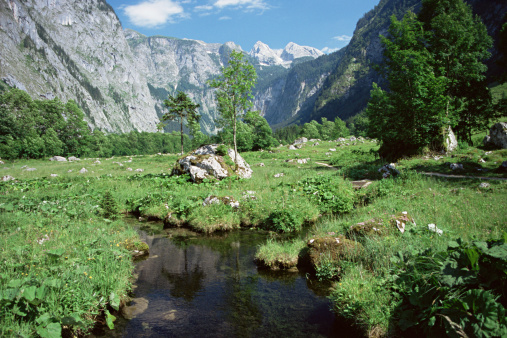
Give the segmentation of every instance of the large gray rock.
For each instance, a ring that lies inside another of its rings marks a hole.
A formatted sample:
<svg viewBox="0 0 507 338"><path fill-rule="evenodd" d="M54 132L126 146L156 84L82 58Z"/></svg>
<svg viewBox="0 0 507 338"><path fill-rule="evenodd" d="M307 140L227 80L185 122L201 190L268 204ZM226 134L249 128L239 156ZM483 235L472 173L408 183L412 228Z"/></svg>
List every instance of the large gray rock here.
<svg viewBox="0 0 507 338"><path fill-rule="evenodd" d="M308 139L306 137L302 137L302 138L297 139L294 141L294 145L296 145L306 143L308 142Z"/></svg>
<svg viewBox="0 0 507 338"><path fill-rule="evenodd" d="M238 154L237 169L234 171L234 165L229 165L234 162L235 156L234 150L228 148L228 154L225 156L217 155L217 149L218 145L208 145L198 148L189 155L178 160L176 165L173 170L173 174L189 174L194 182L200 182L204 179L213 177L220 180L235 174L242 178L250 178L252 174L252 171L248 163Z"/></svg>
<svg viewBox="0 0 507 338"><path fill-rule="evenodd" d="M483 142L484 146L497 148L507 149L507 122L500 122L493 125L490 130L490 134L484 138Z"/></svg>
<svg viewBox="0 0 507 338"><path fill-rule="evenodd" d="M52 157L48 160L53 161L61 162L65 162L68 160L64 157L60 156L54 156Z"/></svg>
<svg viewBox="0 0 507 338"><path fill-rule="evenodd" d="M444 142L444 150L447 152L453 152L458 147L458 143L455 135L452 130L450 126L446 129L446 130Z"/></svg>

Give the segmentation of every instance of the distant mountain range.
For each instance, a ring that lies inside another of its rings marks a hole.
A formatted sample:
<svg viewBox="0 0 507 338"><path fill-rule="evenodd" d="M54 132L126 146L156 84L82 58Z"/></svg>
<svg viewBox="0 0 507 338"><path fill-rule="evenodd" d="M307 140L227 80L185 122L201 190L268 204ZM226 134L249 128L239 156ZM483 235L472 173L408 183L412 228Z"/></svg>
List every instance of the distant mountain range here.
<svg viewBox="0 0 507 338"><path fill-rule="evenodd" d="M59 98L63 100L74 99L81 106L91 127L111 132L142 131L154 131L164 111L162 101L179 90L185 91L201 108L203 131L211 134L217 131L214 121L218 114L212 90L206 84L209 79L218 75L232 49L242 50L232 42L221 44L159 36L148 37L129 29L123 30L113 8L103 0L64 0L58 1L36 0L9 0L0 2L0 78L8 85L26 90L33 97ZM371 63L380 61L382 52L379 36L387 31L390 16L394 14L400 17L408 10L417 10L421 0L381 0L379 4L359 21L350 45L339 51L327 56L314 47L300 46L291 42L283 49L273 49L259 40L246 55L257 71L259 81L254 91L256 107L272 126L279 127L294 123L301 123L324 117L332 119L337 116L344 119L354 115L365 108L372 82L381 80L371 69ZM492 34L496 34L507 6L500 0L489 0L487 6L478 0L470 0L477 13L481 14ZM167 131L171 130L176 126L168 126Z"/></svg>

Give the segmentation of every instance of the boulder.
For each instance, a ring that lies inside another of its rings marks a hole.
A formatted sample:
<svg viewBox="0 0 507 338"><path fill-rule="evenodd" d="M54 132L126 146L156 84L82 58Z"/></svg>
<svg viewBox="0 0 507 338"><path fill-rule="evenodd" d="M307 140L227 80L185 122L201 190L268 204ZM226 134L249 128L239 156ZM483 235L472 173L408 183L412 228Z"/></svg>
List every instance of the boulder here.
<svg viewBox="0 0 507 338"><path fill-rule="evenodd" d="M305 137L301 137L303 138L296 139L293 144L295 145L305 143L309 142L307 141L309 140Z"/></svg>
<svg viewBox="0 0 507 338"><path fill-rule="evenodd" d="M385 165L379 169L378 168L378 172L382 174L382 176L384 179L392 176L393 177L399 175L400 173L396 168L395 170L395 165L394 163L390 163Z"/></svg>
<svg viewBox="0 0 507 338"><path fill-rule="evenodd" d="M1 159L0 161L0 165L1 165L5 164Z"/></svg>
<svg viewBox="0 0 507 338"><path fill-rule="evenodd" d="M458 146L458 143L455 135L452 130L450 126L448 126L448 127L445 131L444 146L444 150L447 152L451 152L455 150Z"/></svg>
<svg viewBox="0 0 507 338"><path fill-rule="evenodd" d="M463 165L459 163L451 163L450 165L450 169L454 171L459 170L464 170Z"/></svg>
<svg viewBox="0 0 507 338"><path fill-rule="evenodd" d="M314 268L320 265L323 259L330 259L333 261L338 261L344 259L350 260L354 257L359 255L363 249L363 247L360 243L346 238L340 235L341 236L329 236L311 239L307 242L308 252L310 263Z"/></svg>
<svg viewBox="0 0 507 338"><path fill-rule="evenodd" d="M26 168L25 171L35 171L38 169L34 168Z"/></svg>
<svg viewBox="0 0 507 338"><path fill-rule="evenodd" d="M82 174L88 172L88 170L84 168L83 168L78 172Z"/></svg>
<svg viewBox="0 0 507 338"><path fill-rule="evenodd" d="M408 212L404 211L391 216L387 222L384 222L384 220L379 218L375 218L350 226L347 236L353 238L360 237L365 235L370 236L374 235L383 236L394 233L398 231L404 233L406 229L407 224L411 222L415 227L416 223L412 216Z"/></svg>
<svg viewBox="0 0 507 338"><path fill-rule="evenodd" d="M237 169L234 171L235 154L234 150L230 149L227 150L227 155L223 156L217 153L218 144L203 146L195 150L188 155L178 160L173 170L173 174L179 175L188 173L194 182L200 182L204 179L211 178L215 178L220 180L235 174L242 178L250 178L253 172L250 167L238 153Z"/></svg>
<svg viewBox="0 0 507 338"><path fill-rule="evenodd" d="M297 149L294 145L290 145L288 149L291 150L296 150Z"/></svg>
<svg viewBox="0 0 507 338"><path fill-rule="evenodd" d="M68 158L68 161L80 161L80 159L76 157L72 156Z"/></svg>
<svg viewBox="0 0 507 338"><path fill-rule="evenodd" d="M68 160L64 157L60 156L54 156L52 157L48 160L53 161L61 162L65 162Z"/></svg>
<svg viewBox="0 0 507 338"><path fill-rule="evenodd" d="M496 170L496 172L503 173L507 173L507 161L504 161Z"/></svg>
<svg viewBox="0 0 507 338"><path fill-rule="evenodd" d="M15 179L15 178L9 175L5 175L7 176L3 176L0 180L1 181L5 182L10 181L16 180Z"/></svg>
<svg viewBox="0 0 507 338"><path fill-rule="evenodd" d="M484 138L483 142L484 146L495 148L507 149L507 122L500 122L493 125L490 130L490 134Z"/></svg>

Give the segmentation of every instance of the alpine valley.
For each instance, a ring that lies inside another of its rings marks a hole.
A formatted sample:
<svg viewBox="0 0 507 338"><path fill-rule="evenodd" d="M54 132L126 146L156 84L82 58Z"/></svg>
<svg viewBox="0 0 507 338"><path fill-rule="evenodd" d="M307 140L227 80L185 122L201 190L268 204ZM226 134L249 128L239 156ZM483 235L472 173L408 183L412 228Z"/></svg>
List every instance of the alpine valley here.
<svg viewBox="0 0 507 338"><path fill-rule="evenodd" d="M113 8L104 0L8 0L0 2L0 77L7 85L25 90L34 98L60 98L63 102L73 98L83 110L90 127L109 132L154 131L164 111L163 100L179 90L186 92L192 100L200 105L202 131L208 134L216 134L217 128L213 122L218 115L212 89L208 87L207 81L220 73L231 50L243 50L233 42L223 44L159 36L148 37L129 29L124 30ZM303 123L314 119L339 117L345 119L360 113L366 107L372 82L381 82L379 76L372 69L371 64L380 61L382 54L379 34L386 34L392 13L401 18L407 10L417 11L421 0L381 0L379 4L359 20L350 45L328 56L317 49L289 42L283 50L274 50L259 40L247 54L249 60L256 68L258 79L254 92L254 108L260 111L272 127L280 127L295 123ZM497 34L507 8L501 1L491 0L489 6L496 6L494 11L488 10L477 0L469 0L476 12L483 17L491 36ZM165 131L175 130L176 124L170 124ZM500 57L494 52L491 64Z"/></svg>

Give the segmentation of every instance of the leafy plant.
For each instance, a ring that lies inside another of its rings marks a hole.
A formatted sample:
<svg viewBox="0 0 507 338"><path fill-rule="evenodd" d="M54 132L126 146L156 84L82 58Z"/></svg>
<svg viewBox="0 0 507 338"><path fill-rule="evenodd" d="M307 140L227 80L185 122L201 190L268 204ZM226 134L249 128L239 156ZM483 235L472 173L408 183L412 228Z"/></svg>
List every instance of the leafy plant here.
<svg viewBox="0 0 507 338"><path fill-rule="evenodd" d="M507 275L507 244L504 239L497 241L466 243L460 240L450 242L447 251L434 253L429 250L419 255L408 257L399 257L395 259L398 263L394 288L403 298L398 310L399 327L403 330L413 329L424 330L427 335L434 335L441 331L449 335L457 335L464 334L481 337L504 336L507 332L507 321L505 314Z"/></svg>
<svg viewBox="0 0 507 338"><path fill-rule="evenodd" d="M351 211L353 207L353 193L351 185L338 176L325 176L320 176L307 178L298 182L296 186L302 190L302 193L309 197L319 208L321 212L341 214Z"/></svg>

